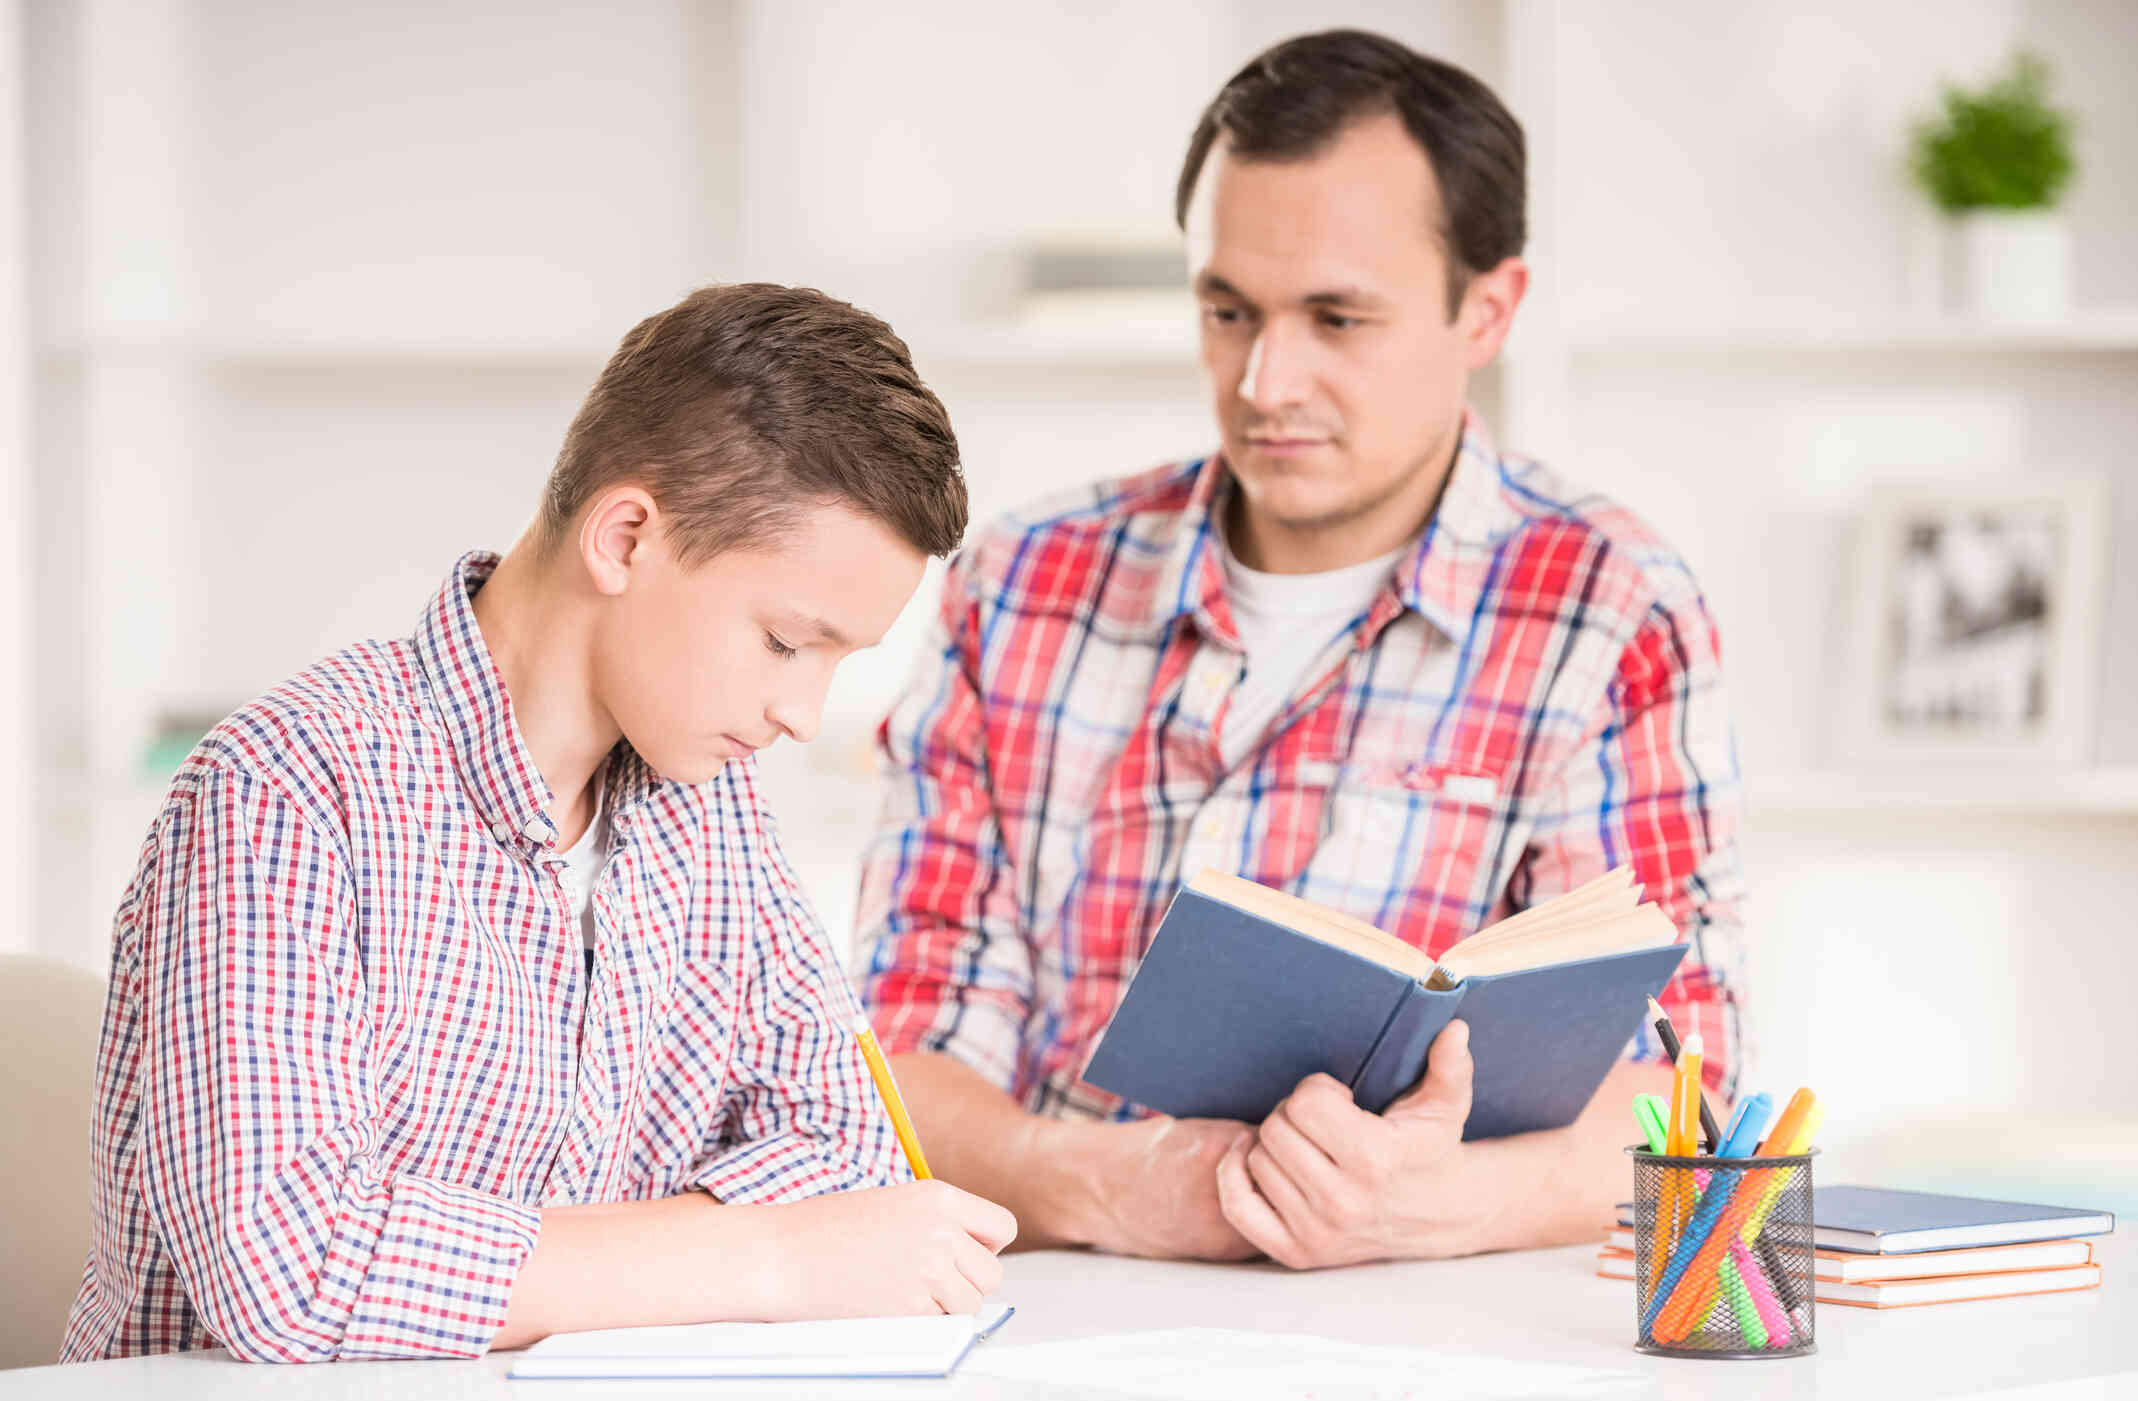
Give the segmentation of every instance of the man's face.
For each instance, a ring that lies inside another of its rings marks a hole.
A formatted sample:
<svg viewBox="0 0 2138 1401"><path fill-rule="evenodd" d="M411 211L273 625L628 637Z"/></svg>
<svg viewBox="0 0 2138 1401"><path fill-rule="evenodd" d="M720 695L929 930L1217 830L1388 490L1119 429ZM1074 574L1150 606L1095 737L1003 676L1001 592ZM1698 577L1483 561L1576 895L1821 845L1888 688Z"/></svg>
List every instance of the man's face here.
<svg viewBox="0 0 2138 1401"><path fill-rule="evenodd" d="M1201 347L1223 448L1250 512L1283 530L1307 534L1343 530L1395 501L1412 514L1428 509L1458 436L1468 373L1489 362L1503 334L1478 335L1492 309L1473 307L1470 295L1451 322L1447 300L1448 256L1441 246L1439 196L1428 157L1393 114L1356 122L1319 156L1289 162L1240 161L1221 139L1207 160L1187 220L1189 265L1201 309Z"/></svg>
<svg viewBox="0 0 2138 1401"><path fill-rule="evenodd" d="M786 736L805 742L815 734L832 671L847 654L878 643L923 578L925 557L884 525L839 505L810 507L784 538L763 548L729 551L691 569L679 565L657 519L634 548L627 586L612 600L597 634L593 667L594 691L634 749L663 777L687 783L705 782L727 761Z"/></svg>

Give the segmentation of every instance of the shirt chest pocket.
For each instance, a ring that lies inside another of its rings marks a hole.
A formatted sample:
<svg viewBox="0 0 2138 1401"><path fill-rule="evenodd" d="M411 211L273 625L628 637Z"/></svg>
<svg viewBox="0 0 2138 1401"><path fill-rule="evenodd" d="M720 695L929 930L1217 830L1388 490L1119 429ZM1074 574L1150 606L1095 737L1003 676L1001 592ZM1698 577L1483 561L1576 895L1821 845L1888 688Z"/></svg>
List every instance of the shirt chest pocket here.
<svg viewBox="0 0 2138 1401"><path fill-rule="evenodd" d="M1390 932L1421 943L1443 928L1466 925L1493 905L1505 870L1510 870L1525 837L1503 775L1435 763L1352 762L1336 766L1322 814L1321 835L1305 873L1302 894L1369 919Z"/></svg>

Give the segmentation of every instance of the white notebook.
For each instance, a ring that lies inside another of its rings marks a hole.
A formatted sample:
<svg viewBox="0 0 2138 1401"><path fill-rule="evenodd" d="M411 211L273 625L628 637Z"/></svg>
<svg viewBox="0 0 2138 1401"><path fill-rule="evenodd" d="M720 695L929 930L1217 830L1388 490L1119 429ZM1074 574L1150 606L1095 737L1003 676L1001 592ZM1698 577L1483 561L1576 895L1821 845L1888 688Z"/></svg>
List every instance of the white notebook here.
<svg viewBox="0 0 2138 1401"><path fill-rule="evenodd" d="M977 1343L992 1335L1015 1310L1004 1306L980 1314L874 1318L782 1323L729 1323L591 1331L553 1335L531 1346L514 1361L509 1374L512 1379L671 1378L946 1378Z"/></svg>

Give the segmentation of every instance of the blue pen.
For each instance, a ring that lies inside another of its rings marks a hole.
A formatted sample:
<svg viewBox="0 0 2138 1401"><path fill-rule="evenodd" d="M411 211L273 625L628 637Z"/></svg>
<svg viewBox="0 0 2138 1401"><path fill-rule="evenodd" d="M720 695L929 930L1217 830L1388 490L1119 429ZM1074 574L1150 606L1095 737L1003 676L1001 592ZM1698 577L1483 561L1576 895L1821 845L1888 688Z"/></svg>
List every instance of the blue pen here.
<svg viewBox="0 0 2138 1401"><path fill-rule="evenodd" d="M1642 1334L1648 1333L1688 1267L1706 1241L1742 1180L1742 1173L1728 1173L1726 1183L1711 1179L1693 1218L1678 1243L1653 1294L1642 1323ZM1735 1113L1720 1157L1749 1157L1771 1110L1771 1097L1763 1093L1750 1096Z"/></svg>
<svg viewBox="0 0 2138 1401"><path fill-rule="evenodd" d="M1716 1156L1728 1158L1749 1157L1754 1152L1771 1116L1772 1100L1769 1094L1760 1091L1739 1102L1724 1134Z"/></svg>

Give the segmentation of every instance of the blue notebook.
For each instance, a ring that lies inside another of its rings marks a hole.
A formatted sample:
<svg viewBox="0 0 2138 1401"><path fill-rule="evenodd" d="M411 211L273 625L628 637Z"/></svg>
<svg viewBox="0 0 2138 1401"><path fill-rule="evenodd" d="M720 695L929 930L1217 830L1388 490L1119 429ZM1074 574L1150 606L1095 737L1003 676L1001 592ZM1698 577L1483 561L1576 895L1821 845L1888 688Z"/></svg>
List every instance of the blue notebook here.
<svg viewBox="0 0 2138 1401"><path fill-rule="evenodd" d="M1469 937L1434 961L1394 937L1291 896L1208 871L1177 893L1082 1078L1095 1086L1169 1115L1260 1121L1309 1074L1325 1071L1350 1087L1356 1104L1376 1114L1418 1081L1433 1038L1456 1016L1469 1023L1475 1071L1468 1140L1562 1127L1580 1114L1686 953L1673 927L1621 870Z"/></svg>
<svg viewBox="0 0 2138 1401"><path fill-rule="evenodd" d="M2108 1233L2114 1229L2114 1216L2109 1212L1851 1185L1814 1187L1815 1242L1822 1248L1861 1253L1896 1254L1974 1246L2001 1245Z"/></svg>

